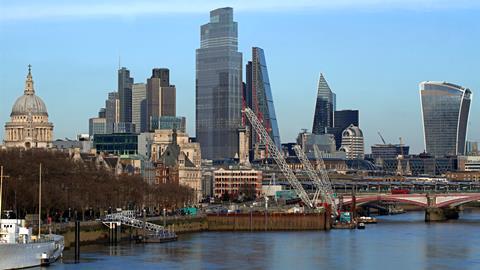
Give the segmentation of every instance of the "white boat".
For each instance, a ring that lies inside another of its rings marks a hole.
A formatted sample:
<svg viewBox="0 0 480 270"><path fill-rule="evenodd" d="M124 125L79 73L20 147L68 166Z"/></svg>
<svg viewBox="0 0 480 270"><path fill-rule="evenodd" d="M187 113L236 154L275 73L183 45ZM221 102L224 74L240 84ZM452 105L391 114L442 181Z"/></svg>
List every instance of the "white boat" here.
<svg viewBox="0 0 480 270"><path fill-rule="evenodd" d="M17 269L44 265L48 265L56 261L61 256L64 249L64 236L52 234L44 235L40 235L41 223L41 182L42 168L40 163L39 186L39 231L37 235L32 235L32 228L26 228L24 219L1 219L2 207L3 170L3 166L0 166L0 270L7 269Z"/></svg>
<svg viewBox="0 0 480 270"><path fill-rule="evenodd" d="M0 219L0 269L14 269L31 267L43 265L48 265L56 261L62 254L64 247L64 236L52 234L46 235L41 235L39 240L37 236L32 236L32 229L24 226L25 222L24 220L12 219Z"/></svg>

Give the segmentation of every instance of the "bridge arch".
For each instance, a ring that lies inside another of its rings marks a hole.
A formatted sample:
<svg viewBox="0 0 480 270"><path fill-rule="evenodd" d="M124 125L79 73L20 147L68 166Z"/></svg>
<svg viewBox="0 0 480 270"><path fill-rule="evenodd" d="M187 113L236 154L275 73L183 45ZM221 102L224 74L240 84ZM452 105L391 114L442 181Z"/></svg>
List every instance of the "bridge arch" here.
<svg viewBox="0 0 480 270"><path fill-rule="evenodd" d="M384 201L385 202L399 202L407 204L419 206L425 208L427 207L427 203L425 198L425 202L418 200L422 197L412 197L414 198L409 197L393 196L385 195L387 196L377 195L379 196L357 197L356 199L356 203L359 207L360 206L367 203ZM352 201L350 197L349 200L345 202L344 201L344 205L349 205L353 202Z"/></svg>
<svg viewBox="0 0 480 270"><path fill-rule="evenodd" d="M437 204L436 206L441 208L444 207L453 207L458 206L471 202L480 200L480 194L476 194L474 195L465 197L452 200L450 200Z"/></svg>

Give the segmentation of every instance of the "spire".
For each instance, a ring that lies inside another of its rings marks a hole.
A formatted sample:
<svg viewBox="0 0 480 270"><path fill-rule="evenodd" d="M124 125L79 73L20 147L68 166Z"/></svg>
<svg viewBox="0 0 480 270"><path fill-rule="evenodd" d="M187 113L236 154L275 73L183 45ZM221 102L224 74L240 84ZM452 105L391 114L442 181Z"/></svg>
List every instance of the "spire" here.
<svg viewBox="0 0 480 270"><path fill-rule="evenodd" d="M35 93L34 89L32 76L31 73L31 66L29 63L28 68L28 73L27 78L25 84L24 94L27 95L34 95Z"/></svg>

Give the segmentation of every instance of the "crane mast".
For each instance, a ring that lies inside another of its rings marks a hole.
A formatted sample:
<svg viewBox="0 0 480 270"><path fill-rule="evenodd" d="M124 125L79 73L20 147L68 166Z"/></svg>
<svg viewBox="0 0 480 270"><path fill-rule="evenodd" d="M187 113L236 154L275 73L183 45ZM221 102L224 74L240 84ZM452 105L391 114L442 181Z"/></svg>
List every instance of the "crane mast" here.
<svg viewBox="0 0 480 270"><path fill-rule="evenodd" d="M277 147L265 129L265 128L250 108L246 107L243 111L244 111L245 115L252 125L253 128L256 132L260 139L260 141L264 143L270 155L275 161L284 175L287 179L287 180L303 203L309 207L314 209L314 204L300 183L291 169L287 164L285 160Z"/></svg>
<svg viewBox="0 0 480 270"><path fill-rule="evenodd" d="M337 203L334 197L334 193L332 188L331 181L328 175L324 161L322 157L322 155L317 145L313 144L314 154L320 166L320 178L324 188L326 194L327 202L331 205L332 209L332 212L336 217L337 213Z"/></svg>

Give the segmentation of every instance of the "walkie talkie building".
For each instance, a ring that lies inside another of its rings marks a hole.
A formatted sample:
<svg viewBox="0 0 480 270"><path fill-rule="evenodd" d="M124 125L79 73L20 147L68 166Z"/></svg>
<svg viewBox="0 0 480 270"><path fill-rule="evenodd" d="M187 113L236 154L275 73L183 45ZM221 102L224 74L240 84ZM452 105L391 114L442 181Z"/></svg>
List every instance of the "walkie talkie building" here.
<svg viewBox="0 0 480 270"><path fill-rule="evenodd" d="M456 155L463 155L465 151L468 119L472 93L469 89L451 83L427 81L420 83L420 93L422 109L425 149L427 153L435 156Z"/></svg>

